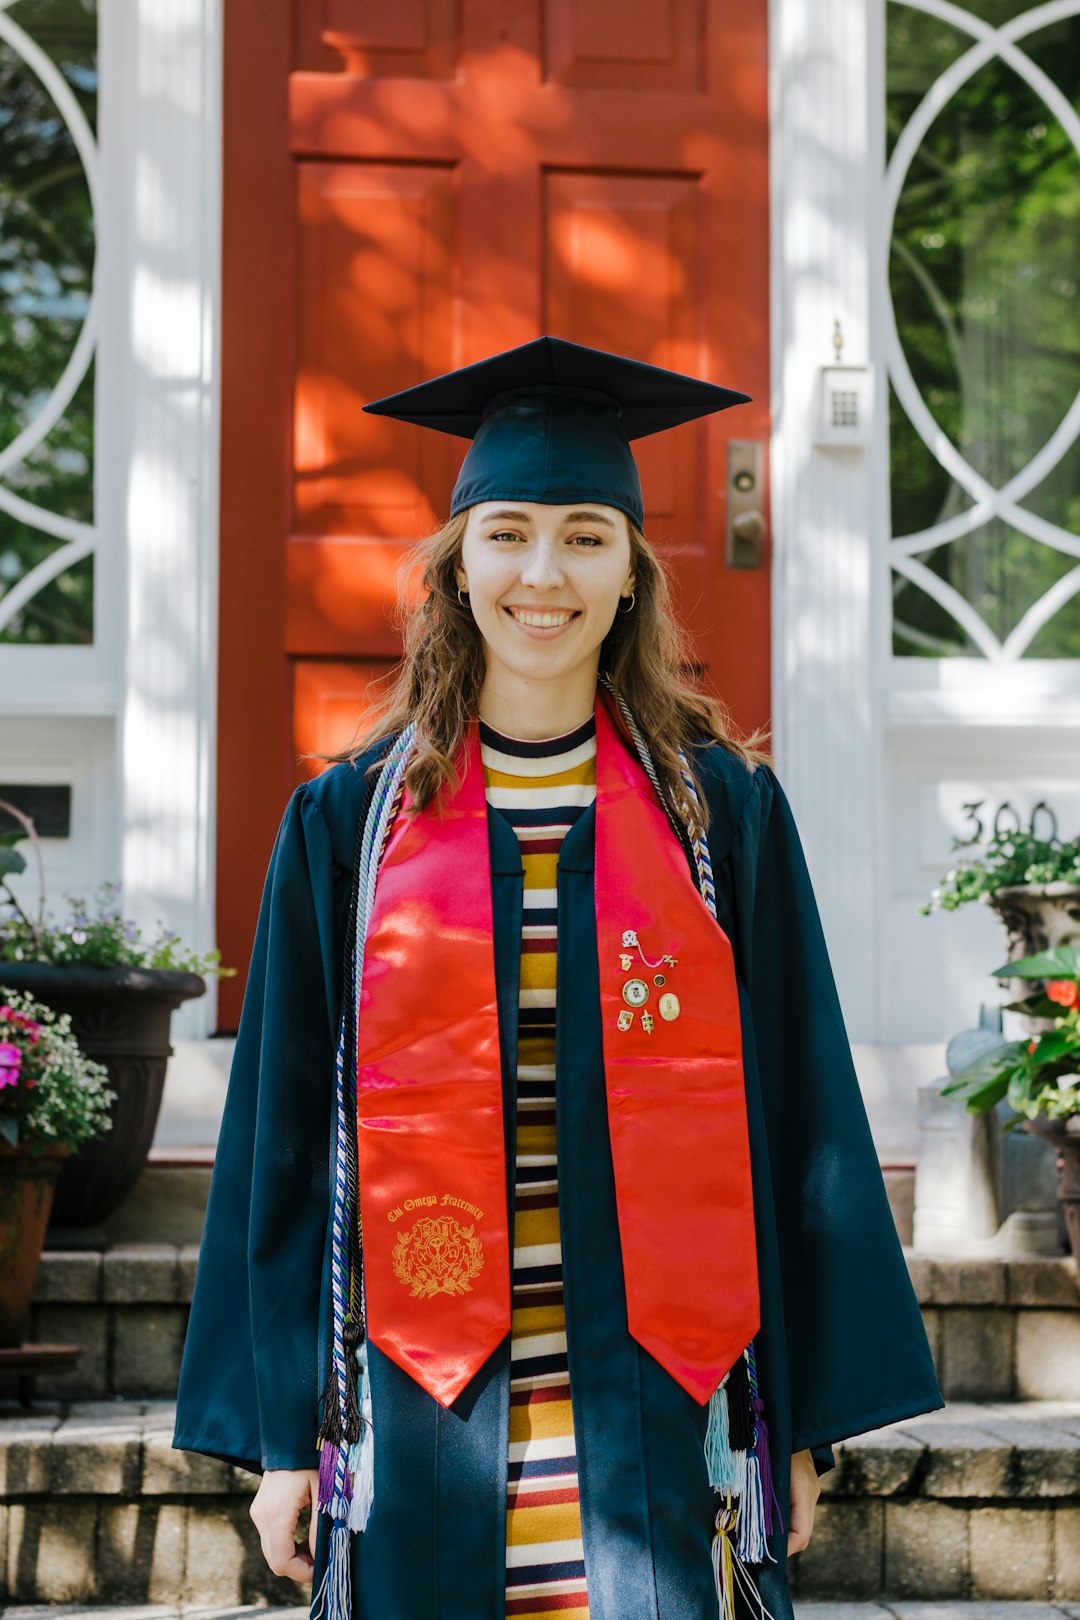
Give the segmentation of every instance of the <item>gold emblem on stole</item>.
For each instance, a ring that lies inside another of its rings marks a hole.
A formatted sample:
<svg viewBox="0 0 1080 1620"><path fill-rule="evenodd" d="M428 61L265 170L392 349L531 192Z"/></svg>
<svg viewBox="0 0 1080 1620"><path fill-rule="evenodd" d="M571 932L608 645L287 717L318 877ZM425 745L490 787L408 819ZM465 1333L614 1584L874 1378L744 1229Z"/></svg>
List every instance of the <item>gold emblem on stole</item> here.
<svg viewBox="0 0 1080 1620"><path fill-rule="evenodd" d="M414 1297L430 1298L440 1293L454 1295L471 1290L471 1281L484 1266L482 1240L475 1235L473 1223L464 1227L452 1214L422 1215L409 1229L398 1232L392 1256L394 1273L403 1284L409 1287Z"/></svg>

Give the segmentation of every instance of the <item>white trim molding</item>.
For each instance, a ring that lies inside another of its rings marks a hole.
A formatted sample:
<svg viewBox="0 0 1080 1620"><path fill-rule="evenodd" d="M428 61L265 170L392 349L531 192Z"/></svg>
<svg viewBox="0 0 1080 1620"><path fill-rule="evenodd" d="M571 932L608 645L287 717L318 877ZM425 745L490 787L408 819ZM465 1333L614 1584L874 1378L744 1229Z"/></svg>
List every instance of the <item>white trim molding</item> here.
<svg viewBox="0 0 1080 1620"><path fill-rule="evenodd" d="M215 938L214 814L216 726L222 44L223 0L103 0L101 130L114 187L108 233L115 250L108 290L117 331L123 319L124 344L103 390L113 416L113 462L119 471L102 525L126 536L127 574L125 647L117 767L123 831L122 881L127 911L151 933L161 921L194 950L208 950ZM177 1038L210 1034L216 1022L216 980L209 980L207 996L181 1007L172 1024Z"/></svg>
<svg viewBox="0 0 1080 1620"><path fill-rule="evenodd" d="M874 5L862 0L772 0L770 11L772 440L773 586L773 717L775 758L802 832L850 1035L855 1040L874 1041L877 1023L876 954L878 899L876 880L880 715L875 683L872 614L874 449L815 446L820 367L837 363L832 339L839 320L845 365L871 358L869 238L882 162L881 73L868 71L876 45Z"/></svg>

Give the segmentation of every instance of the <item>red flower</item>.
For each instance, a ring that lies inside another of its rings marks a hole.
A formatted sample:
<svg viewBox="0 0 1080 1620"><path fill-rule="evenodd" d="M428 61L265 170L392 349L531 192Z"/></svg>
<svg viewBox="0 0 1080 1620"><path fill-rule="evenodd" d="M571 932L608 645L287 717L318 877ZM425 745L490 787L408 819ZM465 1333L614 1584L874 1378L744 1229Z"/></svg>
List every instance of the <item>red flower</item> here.
<svg viewBox="0 0 1080 1620"><path fill-rule="evenodd" d="M1080 987L1074 979L1049 981L1047 985L1047 996L1052 1000L1067 1008L1075 1007L1080 1004Z"/></svg>
<svg viewBox="0 0 1080 1620"><path fill-rule="evenodd" d="M1034 1052L1037 1044L1037 1040L1033 1039L1028 1043L1027 1050L1029 1055Z"/></svg>

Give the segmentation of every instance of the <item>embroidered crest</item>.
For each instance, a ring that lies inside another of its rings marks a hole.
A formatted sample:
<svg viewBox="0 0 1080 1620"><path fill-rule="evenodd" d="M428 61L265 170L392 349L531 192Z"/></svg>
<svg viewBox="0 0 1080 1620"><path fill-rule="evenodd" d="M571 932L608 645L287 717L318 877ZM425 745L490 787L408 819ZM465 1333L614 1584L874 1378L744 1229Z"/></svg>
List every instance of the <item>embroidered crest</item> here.
<svg viewBox="0 0 1080 1620"><path fill-rule="evenodd" d="M483 1267L484 1257L481 1239L475 1235L473 1223L464 1227L451 1214L419 1217L408 1230L398 1232L392 1256L394 1273L401 1282L410 1288L413 1297L429 1298L439 1293L455 1295L471 1290L471 1281Z"/></svg>

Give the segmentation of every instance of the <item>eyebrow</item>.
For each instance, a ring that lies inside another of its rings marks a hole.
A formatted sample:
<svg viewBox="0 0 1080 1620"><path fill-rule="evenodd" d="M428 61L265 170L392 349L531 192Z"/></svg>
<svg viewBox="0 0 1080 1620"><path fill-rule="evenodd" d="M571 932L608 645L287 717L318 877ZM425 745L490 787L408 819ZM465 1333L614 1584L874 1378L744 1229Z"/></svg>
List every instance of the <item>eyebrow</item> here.
<svg viewBox="0 0 1080 1620"><path fill-rule="evenodd" d="M615 528L613 521L603 513L591 510L578 510L568 513L563 522L588 521L606 525ZM531 522L531 514L515 509L503 509L487 515L483 521L485 522L509 520Z"/></svg>

